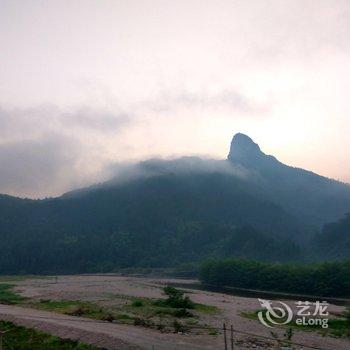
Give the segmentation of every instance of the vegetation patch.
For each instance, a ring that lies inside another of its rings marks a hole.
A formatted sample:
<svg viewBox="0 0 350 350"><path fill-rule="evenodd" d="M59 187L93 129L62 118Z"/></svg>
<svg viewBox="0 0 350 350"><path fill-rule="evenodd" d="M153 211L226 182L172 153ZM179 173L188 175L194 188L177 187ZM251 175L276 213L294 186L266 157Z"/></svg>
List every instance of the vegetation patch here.
<svg viewBox="0 0 350 350"><path fill-rule="evenodd" d="M0 321L0 331L3 332L3 343L2 345L4 349L29 350L93 350L102 349L82 343L81 342L58 338L58 337L32 329L12 324L14 323Z"/></svg>
<svg viewBox="0 0 350 350"><path fill-rule="evenodd" d="M134 301L133 299L132 306L135 307L140 307L144 306L144 302L143 301L139 299L135 299Z"/></svg>
<svg viewBox="0 0 350 350"><path fill-rule="evenodd" d="M113 298L118 298L124 301L121 305L107 308L92 302L76 300L58 300L42 299L38 301L24 298L12 291L13 285L7 284L0 284L0 301L9 304L17 304L42 310L57 312L63 314L80 317L84 317L112 322L116 322L155 329L165 332L184 332L189 330L191 325L197 324L199 318L198 313L214 314L220 312L216 307L195 303L187 296L184 295L184 291L168 286L164 288L164 292L168 297L165 299L137 298L124 295L113 295ZM185 320L182 322L178 321L181 319Z"/></svg>
<svg viewBox="0 0 350 350"><path fill-rule="evenodd" d="M255 261L232 259L225 260L211 260L206 262L201 266L200 277L201 281L205 283L220 286L229 286L237 288L241 288L263 290L319 296L340 297L350 298L350 261L336 262L327 262L315 264L288 264L266 263Z"/></svg>
<svg viewBox="0 0 350 350"><path fill-rule="evenodd" d="M85 317L94 319L110 321L111 323L116 317L111 313L98 305L90 302L80 301L60 300L62 301L42 300L38 301L40 302L32 302L27 305L39 309L53 311L73 316Z"/></svg>
<svg viewBox="0 0 350 350"><path fill-rule="evenodd" d="M0 284L0 303L3 304L10 304L8 305L14 304L18 304L24 301L26 299L25 298L16 293L12 291L12 289L14 286L15 285L7 284Z"/></svg>
<svg viewBox="0 0 350 350"><path fill-rule="evenodd" d="M214 306L210 306L193 302L189 297L184 295L186 292L171 286L166 286L163 290L167 298L165 299L159 299L155 300L147 298L137 299L133 299L131 305L125 306L132 312L138 312L147 317L159 315L167 315L180 318L190 317L195 319L197 316L193 314L193 310L200 313L213 314L218 313L219 309Z"/></svg>
<svg viewBox="0 0 350 350"><path fill-rule="evenodd" d="M166 286L163 290L166 295L167 295L167 299L160 299L155 302L155 305L160 306L169 307L179 309L192 309L196 308L194 303L188 296L184 296L184 292L183 291L171 286Z"/></svg>
<svg viewBox="0 0 350 350"><path fill-rule="evenodd" d="M145 327L157 329L163 332L180 332L184 333L189 331L193 325L197 324L199 318L198 313L214 314L219 312L218 308L201 304L195 303L187 296L184 296L185 292L176 288L167 286L163 290L167 298L163 299L139 298L135 298L129 297L129 302L121 307L117 319L127 323Z"/></svg>
<svg viewBox="0 0 350 350"><path fill-rule="evenodd" d="M166 286L163 290L166 295L167 295L167 299L158 299L154 304L158 306L168 307L178 309L186 309L195 310L199 312L211 314L218 313L218 308L214 306L210 306L193 302L188 296L183 296L186 292L180 289L175 288L171 286Z"/></svg>

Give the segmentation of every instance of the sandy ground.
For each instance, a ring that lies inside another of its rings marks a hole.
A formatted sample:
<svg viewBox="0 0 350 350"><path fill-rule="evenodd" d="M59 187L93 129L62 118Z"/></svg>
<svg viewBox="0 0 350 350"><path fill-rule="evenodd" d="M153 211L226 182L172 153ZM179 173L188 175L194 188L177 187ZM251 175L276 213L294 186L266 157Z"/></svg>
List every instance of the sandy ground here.
<svg viewBox="0 0 350 350"><path fill-rule="evenodd" d="M99 321L49 312L7 305L0 305L0 318L10 320L26 326L34 326L39 329L64 337L74 339L79 339L90 344L96 345L110 349L140 349L169 350L224 349L223 335L196 334L195 330L189 334L162 333L156 330L146 328ZM16 283L16 291L27 297L35 299L68 300L83 300L96 302L104 306L119 302L118 296L125 295L139 297L158 298L162 296L162 287L170 282L189 283L194 281L181 280L92 275L81 275L79 276L59 276L57 283L52 279L27 280ZM221 328L224 321L227 325L232 325L236 331L254 334L253 336L235 333L235 349L279 349L275 342L257 336L271 337L270 329L256 321L239 316L241 312L254 311L261 308L257 298L248 298L195 290L189 290L191 299L199 303L219 307L220 313L213 315L201 315L200 324ZM315 332L306 332L297 330L293 338L293 342L328 350L350 350L350 340L330 337L324 337ZM338 314L344 311L343 307L330 305L329 310L331 314ZM285 329L276 326L272 331L282 337ZM294 302L289 300L285 302L293 308ZM297 346L293 349L308 349L308 347Z"/></svg>

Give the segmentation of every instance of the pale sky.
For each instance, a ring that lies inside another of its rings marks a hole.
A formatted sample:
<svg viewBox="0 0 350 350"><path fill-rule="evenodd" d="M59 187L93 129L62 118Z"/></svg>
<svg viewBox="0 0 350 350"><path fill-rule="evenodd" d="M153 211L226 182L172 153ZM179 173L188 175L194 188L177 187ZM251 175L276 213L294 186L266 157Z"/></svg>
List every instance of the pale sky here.
<svg viewBox="0 0 350 350"><path fill-rule="evenodd" d="M350 183L350 0L132 0L0 0L0 192L21 196L41 197L61 194L65 191L109 178L111 164L157 156L205 155L215 158L226 158L233 133L245 132L257 142L265 153L272 154L285 163L311 170Z"/></svg>

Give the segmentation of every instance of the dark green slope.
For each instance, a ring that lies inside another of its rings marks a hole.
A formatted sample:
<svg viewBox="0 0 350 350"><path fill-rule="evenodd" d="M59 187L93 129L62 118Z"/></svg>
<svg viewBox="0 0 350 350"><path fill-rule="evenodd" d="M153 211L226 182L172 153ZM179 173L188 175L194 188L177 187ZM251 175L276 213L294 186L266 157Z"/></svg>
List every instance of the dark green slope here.
<svg viewBox="0 0 350 350"><path fill-rule="evenodd" d="M350 213L343 218L336 222L325 225L321 233L322 234L317 235L315 241L315 248L317 246L319 255L325 259L336 260L350 259Z"/></svg>
<svg viewBox="0 0 350 350"><path fill-rule="evenodd" d="M124 184L103 186L80 195L40 201L32 201L20 200L7 197L0 198L0 206L8 209L0 214L0 227L2 239L0 246L0 272L85 271L103 269L107 269L113 266L169 266L187 261L196 261L209 255L218 255L256 257L267 260L295 259L299 258L299 249L288 239L301 233L301 229L294 219L277 205L253 197L244 187L241 180L229 175L214 173L210 174L182 175L168 174L140 179ZM281 249L271 252L269 248L284 245L290 248L288 255L281 254Z"/></svg>

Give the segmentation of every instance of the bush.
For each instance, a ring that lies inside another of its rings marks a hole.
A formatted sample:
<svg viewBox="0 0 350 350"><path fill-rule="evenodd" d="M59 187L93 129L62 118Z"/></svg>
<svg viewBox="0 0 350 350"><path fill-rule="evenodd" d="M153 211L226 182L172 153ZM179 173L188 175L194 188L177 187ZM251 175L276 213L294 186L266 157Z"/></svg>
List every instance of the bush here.
<svg viewBox="0 0 350 350"><path fill-rule="evenodd" d="M163 300L158 301L158 306L165 306L174 308L185 309L194 309L195 305L190 299L187 295L185 298L182 291L171 286L167 286L164 288L164 292L168 297L165 301Z"/></svg>
<svg viewBox="0 0 350 350"><path fill-rule="evenodd" d="M133 301L132 304L133 307L142 307L144 304L142 300L137 299Z"/></svg>
<svg viewBox="0 0 350 350"><path fill-rule="evenodd" d="M190 312L187 310L183 308L182 309L178 309L174 312L174 316L177 317L181 318L188 317L194 317L194 315Z"/></svg>

